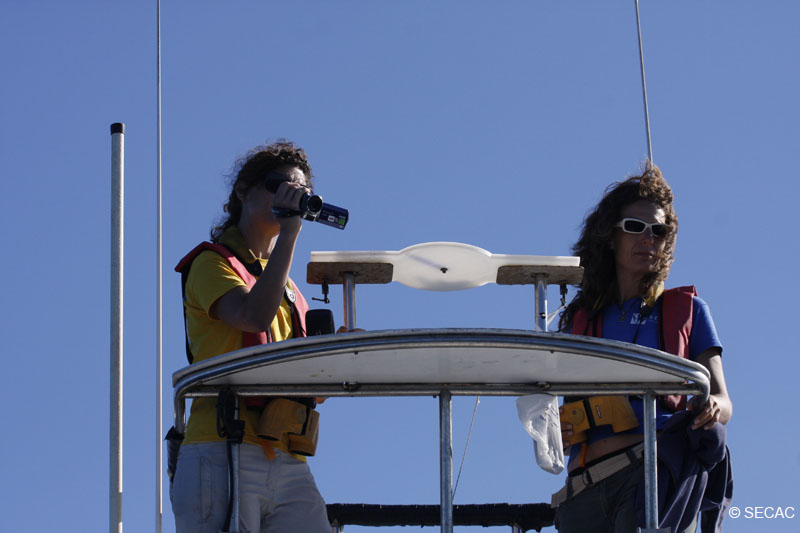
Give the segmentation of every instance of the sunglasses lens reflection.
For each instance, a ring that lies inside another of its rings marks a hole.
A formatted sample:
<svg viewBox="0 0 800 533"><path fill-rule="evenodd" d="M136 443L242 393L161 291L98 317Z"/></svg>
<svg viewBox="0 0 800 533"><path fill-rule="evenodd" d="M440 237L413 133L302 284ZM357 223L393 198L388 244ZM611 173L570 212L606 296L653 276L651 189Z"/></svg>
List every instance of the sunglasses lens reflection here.
<svg viewBox="0 0 800 533"><path fill-rule="evenodd" d="M629 219L624 222L624 231L631 233L642 233L645 228L645 224L641 221Z"/></svg>

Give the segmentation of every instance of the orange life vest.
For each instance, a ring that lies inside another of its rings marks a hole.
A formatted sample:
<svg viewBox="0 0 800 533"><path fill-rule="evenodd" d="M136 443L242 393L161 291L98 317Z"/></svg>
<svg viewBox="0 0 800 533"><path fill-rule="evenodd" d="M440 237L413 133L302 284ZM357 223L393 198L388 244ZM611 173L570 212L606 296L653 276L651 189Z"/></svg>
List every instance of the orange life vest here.
<svg viewBox="0 0 800 533"><path fill-rule="evenodd" d="M222 256L230 265L233 270L244 282L250 289L257 282L257 276L250 272L244 262L228 247L219 243L202 242L186 255L175 267L175 271L180 272L182 276L182 292L185 292L186 281L192 263L199 253L205 250L210 250ZM293 337L306 337L305 317L309 307L305 299L293 281L289 280L284 296L288 302L291 310ZM242 331L242 347L254 346L268 343L273 341L269 331L254 333ZM193 363L193 357L190 350L187 334L186 345L186 351L189 362ZM260 263L254 263L260 267Z"/></svg>

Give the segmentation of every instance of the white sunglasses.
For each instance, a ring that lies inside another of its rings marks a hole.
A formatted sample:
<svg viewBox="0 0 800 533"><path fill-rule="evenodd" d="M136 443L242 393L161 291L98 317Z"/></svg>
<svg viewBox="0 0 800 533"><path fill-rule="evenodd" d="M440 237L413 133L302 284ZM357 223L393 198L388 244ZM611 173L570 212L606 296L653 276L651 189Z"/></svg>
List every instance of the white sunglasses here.
<svg viewBox="0 0 800 533"><path fill-rule="evenodd" d="M635 218L624 218L615 224L615 227L621 228L624 232L632 234L640 234L649 229L653 237L662 238L671 232L673 226L661 223L648 223Z"/></svg>

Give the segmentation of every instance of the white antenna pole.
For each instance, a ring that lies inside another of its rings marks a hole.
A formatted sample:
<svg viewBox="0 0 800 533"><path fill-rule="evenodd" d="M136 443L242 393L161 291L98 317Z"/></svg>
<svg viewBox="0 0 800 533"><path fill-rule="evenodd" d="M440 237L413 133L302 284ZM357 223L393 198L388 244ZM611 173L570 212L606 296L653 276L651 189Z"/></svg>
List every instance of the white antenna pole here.
<svg viewBox="0 0 800 533"><path fill-rule="evenodd" d="M162 479L163 457L162 432L162 198L161 129L161 12L160 0L157 0L157 296L157 332L156 361L156 429L155 441L156 449L156 520L155 529L156 533L161 533L163 512L162 501Z"/></svg>
<svg viewBox="0 0 800 533"><path fill-rule="evenodd" d="M123 463L122 459L123 407L123 253L124 207L124 124L115 123L111 125L112 147L111 228L111 243L110 338L110 428L109 529L110 533L122 533L122 519Z"/></svg>

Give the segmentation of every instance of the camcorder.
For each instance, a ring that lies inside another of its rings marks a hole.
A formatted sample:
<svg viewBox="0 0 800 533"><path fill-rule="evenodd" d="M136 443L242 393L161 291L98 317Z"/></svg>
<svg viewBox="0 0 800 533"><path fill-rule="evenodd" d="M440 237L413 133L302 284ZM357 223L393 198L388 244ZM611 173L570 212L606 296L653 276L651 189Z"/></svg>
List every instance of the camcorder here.
<svg viewBox="0 0 800 533"><path fill-rule="evenodd" d="M340 229L344 229L349 219L349 210L330 204L325 203L320 195L304 193L300 201L298 210L286 208L280 208L272 207L272 213L277 217L283 217L300 216L306 220L315 221L333 227ZM280 184L286 180L285 178L279 179L269 179L269 176L265 184L268 191L275 194Z"/></svg>
<svg viewBox="0 0 800 533"><path fill-rule="evenodd" d="M310 195L306 193L301 199L300 204L300 216L306 220L314 221L340 229L344 229L349 218L349 210L333 205L325 203L320 195Z"/></svg>

